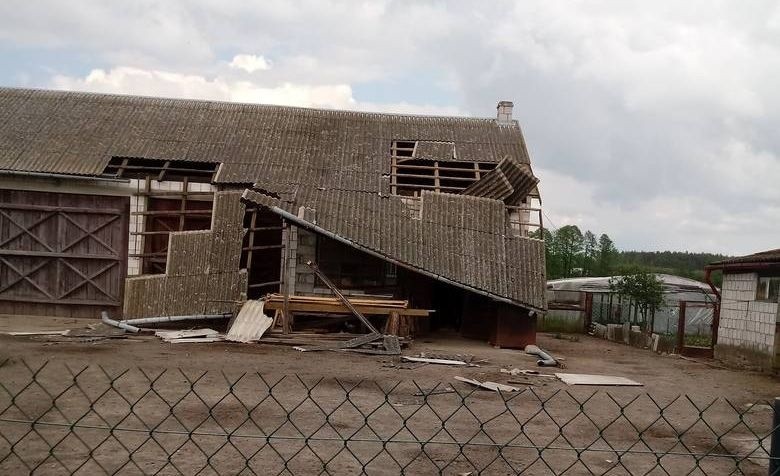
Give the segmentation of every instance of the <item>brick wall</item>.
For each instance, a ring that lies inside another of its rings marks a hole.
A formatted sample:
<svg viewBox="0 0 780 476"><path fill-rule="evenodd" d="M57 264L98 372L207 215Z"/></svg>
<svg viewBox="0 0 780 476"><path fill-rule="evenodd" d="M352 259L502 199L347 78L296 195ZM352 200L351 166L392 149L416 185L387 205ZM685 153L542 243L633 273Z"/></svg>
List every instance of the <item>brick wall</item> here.
<svg viewBox="0 0 780 476"><path fill-rule="evenodd" d="M755 296L758 277L756 273L741 273L737 274L725 274L722 289L721 315L718 333L718 345L716 349L716 357L728 360L735 360L761 367L771 365L776 351L776 330L778 318L778 303L756 301Z"/></svg>

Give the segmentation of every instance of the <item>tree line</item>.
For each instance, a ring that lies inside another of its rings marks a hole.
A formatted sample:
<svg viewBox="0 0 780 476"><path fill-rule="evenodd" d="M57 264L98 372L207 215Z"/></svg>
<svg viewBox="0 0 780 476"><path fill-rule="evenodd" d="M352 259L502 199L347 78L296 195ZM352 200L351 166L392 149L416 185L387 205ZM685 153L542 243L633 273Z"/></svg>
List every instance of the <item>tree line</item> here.
<svg viewBox="0 0 780 476"><path fill-rule="evenodd" d="M583 232L575 225L568 225L555 230L543 230L547 268L547 279L555 279L586 276L613 276L640 272L672 274L703 281L705 265L726 259L728 256L718 254L665 251L650 252L638 251L619 251L613 241L607 234L603 233L598 236L589 230ZM719 285L720 275L714 276L715 284ZM537 231L537 237L541 237Z"/></svg>

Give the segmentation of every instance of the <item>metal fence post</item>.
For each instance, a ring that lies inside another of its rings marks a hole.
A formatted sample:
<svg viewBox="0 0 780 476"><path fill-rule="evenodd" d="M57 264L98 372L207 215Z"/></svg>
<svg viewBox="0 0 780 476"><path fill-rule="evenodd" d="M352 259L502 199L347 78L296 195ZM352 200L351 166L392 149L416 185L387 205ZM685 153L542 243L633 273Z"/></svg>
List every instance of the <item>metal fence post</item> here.
<svg viewBox="0 0 780 476"><path fill-rule="evenodd" d="M780 475L780 397L776 397L773 406L773 418L771 439L770 448L769 475L772 476Z"/></svg>

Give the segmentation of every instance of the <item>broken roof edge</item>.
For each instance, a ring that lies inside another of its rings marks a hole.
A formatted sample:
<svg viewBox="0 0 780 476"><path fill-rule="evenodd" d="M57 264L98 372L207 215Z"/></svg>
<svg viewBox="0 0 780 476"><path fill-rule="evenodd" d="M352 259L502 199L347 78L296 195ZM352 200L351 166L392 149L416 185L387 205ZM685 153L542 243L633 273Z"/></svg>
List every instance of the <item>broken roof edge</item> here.
<svg viewBox="0 0 780 476"><path fill-rule="evenodd" d="M165 96L157 96L121 93L109 93L89 91L41 88L29 88L9 86L0 86L0 92L7 91L12 91L20 93L58 95L65 95L80 96L88 98L106 98L120 100L138 99L159 102L171 101L183 104L194 105L206 104L229 107L240 107L271 108L339 114L348 114L384 117L419 119L434 119L497 124L495 117L484 117L445 115L367 111L333 108L321 108L235 101L217 100L194 98L185 98ZM517 120L513 119L511 124L502 124L501 127L520 127Z"/></svg>
<svg viewBox="0 0 780 476"><path fill-rule="evenodd" d="M358 250L411 271L419 273L434 279L506 304L524 308L539 314L545 314L546 310L487 291L464 284L446 277L426 270L420 267L401 261L341 236L291 213L279 207L280 200L248 189L242 194L242 200L265 207L285 220L307 230L332 239Z"/></svg>

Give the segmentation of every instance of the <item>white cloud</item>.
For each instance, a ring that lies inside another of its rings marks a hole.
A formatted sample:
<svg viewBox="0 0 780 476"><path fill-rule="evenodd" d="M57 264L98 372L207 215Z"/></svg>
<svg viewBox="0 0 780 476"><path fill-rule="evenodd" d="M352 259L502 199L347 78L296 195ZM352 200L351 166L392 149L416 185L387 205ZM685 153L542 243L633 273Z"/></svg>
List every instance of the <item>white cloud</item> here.
<svg viewBox="0 0 780 476"><path fill-rule="evenodd" d="M234 56L232 60L229 64L230 68L240 69L252 74L257 71L264 71L271 68L271 63L262 56L243 54L239 54Z"/></svg>
<svg viewBox="0 0 780 476"><path fill-rule="evenodd" d="M774 78L780 77L780 4L772 0L756 0L746 4L721 0L688 0L568 2L498 0L486 3L387 0L358 4L350 1L252 2L221 0L107 2L84 0L78 9L53 0L0 2L0 37L4 50L22 52L2 63L8 80L32 85L116 92L398 112L492 116L497 99L513 99L536 167L541 170L547 213L614 236L621 247L710 249L732 253L778 247L780 198L780 92ZM226 52L243 52L226 62L218 59ZM569 190L580 190L586 199L574 199ZM47 67L61 72L54 81Z"/></svg>
<svg viewBox="0 0 780 476"><path fill-rule="evenodd" d="M351 86L347 84L314 85L288 82L274 85L269 85L222 76L211 79L198 75L189 75L172 72L152 70L121 66L107 71L100 69L93 70L83 78L60 75L54 77L51 86L57 89L181 98L201 99L336 109L346 109L414 114L455 115L462 114L457 108L403 103L382 103L360 102L354 99Z"/></svg>

